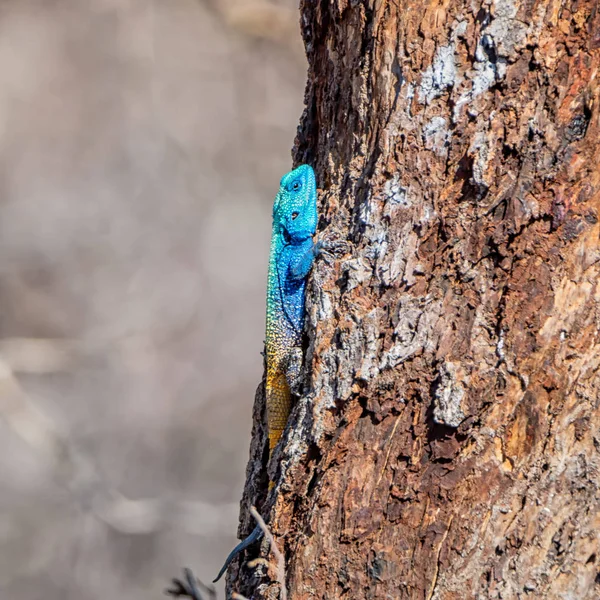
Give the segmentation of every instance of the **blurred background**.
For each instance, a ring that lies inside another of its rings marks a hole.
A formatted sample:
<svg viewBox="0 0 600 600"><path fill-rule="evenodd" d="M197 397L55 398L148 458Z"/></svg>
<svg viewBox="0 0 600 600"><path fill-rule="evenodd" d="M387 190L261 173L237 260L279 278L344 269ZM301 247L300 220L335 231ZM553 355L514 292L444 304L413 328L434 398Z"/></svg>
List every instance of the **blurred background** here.
<svg viewBox="0 0 600 600"><path fill-rule="evenodd" d="M262 373L264 304L271 206L281 175L291 167L290 153L302 107L306 71L295 0L3 0L0 4L0 592L1 600L156 599L186 564L208 583L236 541L237 518L248 452L253 395Z"/></svg>

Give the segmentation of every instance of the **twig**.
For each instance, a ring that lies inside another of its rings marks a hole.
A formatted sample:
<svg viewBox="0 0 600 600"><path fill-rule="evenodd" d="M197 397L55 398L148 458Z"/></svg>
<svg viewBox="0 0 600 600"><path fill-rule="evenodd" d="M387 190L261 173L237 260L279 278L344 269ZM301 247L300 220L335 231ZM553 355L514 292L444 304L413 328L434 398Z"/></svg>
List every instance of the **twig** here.
<svg viewBox="0 0 600 600"><path fill-rule="evenodd" d="M165 594L177 598L189 598L192 600L205 600L198 588L198 584L202 587L204 591L210 599L215 600L216 598L216 590L211 586L207 586L194 575L191 569L187 568L184 568L184 578L181 580L176 578L172 579L172 588L165 590Z"/></svg>
<svg viewBox="0 0 600 600"><path fill-rule="evenodd" d="M280 585L281 591L280 596L282 600L287 600L286 578L285 567L285 560L276 543L273 536L262 518L254 506L250 507L250 512L260 527L269 543L277 562L276 575L276 579Z"/></svg>

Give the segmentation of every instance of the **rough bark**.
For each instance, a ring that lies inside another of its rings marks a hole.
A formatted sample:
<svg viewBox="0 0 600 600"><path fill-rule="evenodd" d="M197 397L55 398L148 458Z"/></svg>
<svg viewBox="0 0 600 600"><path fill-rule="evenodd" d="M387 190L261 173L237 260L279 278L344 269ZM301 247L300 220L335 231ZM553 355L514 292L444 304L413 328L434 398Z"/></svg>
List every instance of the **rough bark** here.
<svg viewBox="0 0 600 600"><path fill-rule="evenodd" d="M295 151L297 161L315 164L320 188L320 237L351 242L344 258L319 262L312 274L308 301L306 393L297 402L277 463L278 487L261 509L286 554L290 598L406 598L417 599L512 598L600 598L600 495L597 482L600 453L599 237L600 173L599 109L600 13L596 0L411 0L365 2L334 0L327 2L303 1L301 22L310 64L304 114ZM253 597L277 598L277 589L267 571L242 567L230 574L230 587ZM257 501L265 483L260 425L256 428L245 503ZM261 397L259 393L255 418L260 419ZM242 533L252 526L245 515Z"/></svg>

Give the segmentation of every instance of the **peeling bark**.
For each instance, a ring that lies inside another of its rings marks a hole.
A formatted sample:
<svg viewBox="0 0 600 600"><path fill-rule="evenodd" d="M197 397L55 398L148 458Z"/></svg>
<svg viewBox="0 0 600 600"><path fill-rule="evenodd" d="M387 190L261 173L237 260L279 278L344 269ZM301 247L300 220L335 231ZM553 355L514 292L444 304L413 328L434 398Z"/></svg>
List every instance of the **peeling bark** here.
<svg viewBox="0 0 600 600"><path fill-rule="evenodd" d="M430 600L476 598L600 598L600 494L597 483L600 460L600 224L600 161L599 120L600 12L596 0L411 0L364 2L333 0L329 2L303 2L301 22L310 65L304 114L295 149L297 161L315 165L320 185L320 237L350 242L351 250L340 260L318 262L312 275L307 306L307 381L275 461L277 489L266 501L260 392L245 504L263 501L262 512L286 554L290 598L405 598ZM230 587L255 598L276 598L279 592L268 572L241 567L230 574ZM252 528L245 510L241 534Z"/></svg>

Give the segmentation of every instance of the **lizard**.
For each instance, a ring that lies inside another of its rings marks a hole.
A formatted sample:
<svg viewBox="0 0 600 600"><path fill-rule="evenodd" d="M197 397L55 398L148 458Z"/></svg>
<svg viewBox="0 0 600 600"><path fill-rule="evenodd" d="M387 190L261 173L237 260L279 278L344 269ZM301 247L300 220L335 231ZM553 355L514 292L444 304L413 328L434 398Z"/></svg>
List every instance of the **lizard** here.
<svg viewBox="0 0 600 600"><path fill-rule="evenodd" d="M274 201L272 215L272 229L267 284L265 356L266 360L266 420L270 458L285 429L291 409L291 397L300 380L302 357L301 343L304 320L306 280L315 257L323 250L323 244L313 241L318 219L316 181L313 169L308 165L301 165L282 176L279 189ZM229 555L214 582L219 580L235 556L261 537L262 531L258 524L250 535L239 543ZM270 491L274 485L272 481L268 483Z"/></svg>

